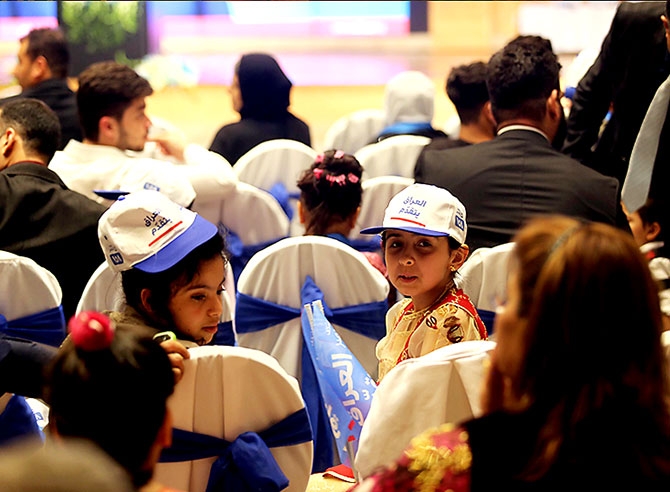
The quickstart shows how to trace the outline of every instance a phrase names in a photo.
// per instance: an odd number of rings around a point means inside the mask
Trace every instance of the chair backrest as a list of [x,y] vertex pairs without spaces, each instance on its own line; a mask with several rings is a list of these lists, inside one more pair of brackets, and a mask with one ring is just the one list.
[[287,139],[273,139],[259,144],[240,157],[233,168],[239,180],[250,184],[264,190],[269,191],[278,184],[282,185],[291,197],[289,204],[293,216],[289,227],[290,235],[296,236],[304,234],[304,228],[299,222],[296,211],[296,202],[299,192],[297,182],[301,175],[315,160],[317,153],[314,149],[300,142]]
[[230,254],[235,280],[251,256],[268,245],[288,236],[289,232],[289,219],[275,198],[266,191],[244,182],[238,182],[234,190],[221,203],[220,223],[227,231],[229,235],[227,247]]
[[48,270],[38,264],[30,258],[0,250],[0,313],[5,321],[0,320],[0,329],[8,334],[56,346],[60,344],[65,337],[66,332],[64,316],[62,310],[62,290],[55,276]]
[[385,139],[377,143],[368,145],[358,150],[354,155],[363,167],[364,171],[362,176],[363,180],[379,176],[392,175],[413,178],[416,161],[423,147],[432,141],[429,137],[414,135],[397,135]]
[[[98,311],[122,311],[126,305],[121,280],[121,274],[111,269],[105,261],[93,273],[86,285],[76,309],[76,313],[89,310]],[[232,320],[234,332],[235,292],[234,276],[231,265],[227,261],[226,266],[226,278],[224,284],[225,289],[222,294],[224,309],[220,322],[226,322]]]
[[489,248],[485,247],[479,248],[473,252],[460,269],[457,278],[458,285],[467,294],[478,311],[487,328],[489,335],[493,334],[495,314],[497,303],[506,298],[509,258],[514,246],[513,241]]
[[[311,277],[324,294],[324,298],[329,308],[333,309],[386,300],[389,290],[388,281],[361,253],[334,239],[318,236],[303,236],[284,239],[264,249],[251,258],[238,280],[238,293],[301,310],[301,289],[307,276]],[[248,332],[243,326],[245,321],[238,308],[236,315],[239,345],[261,350],[275,357],[288,373],[300,379],[302,337],[300,317],[281,322],[261,331]],[[377,363],[375,348],[377,341],[337,325],[333,325],[343,340],[368,373],[376,379]]]
[[408,186],[414,183],[414,178],[398,176],[380,176],[362,181],[363,197],[360,212],[355,226],[348,237],[355,240],[369,240],[373,237],[369,235],[361,235],[359,230],[369,227],[378,226],[382,224],[385,210],[392,197]]
[[[168,404],[172,414],[174,428],[204,434],[232,442],[241,434],[248,432],[260,433],[305,408],[297,381],[286,373],[275,359],[260,351],[239,347],[208,346],[190,349],[190,359],[186,360],[183,379],[177,384]],[[191,461],[157,464],[154,477],[160,482],[175,489],[193,492],[202,492],[206,490],[212,464],[216,457]],[[270,451],[283,473],[289,480],[287,491],[301,492],[306,489],[312,467],[313,445],[310,441],[288,446],[270,447]]]
[[269,190],[278,182],[283,183],[289,192],[298,192],[297,182],[302,172],[308,168],[315,160],[317,153],[314,149],[300,142],[287,139],[273,139],[259,144],[240,157],[233,168],[239,180],[248,183],[265,190]]
[[385,115],[382,109],[371,109],[358,110],[343,116],[338,119],[329,126],[324,137],[323,146],[323,150],[337,149],[349,154],[353,154],[357,151],[371,142],[380,133],[384,126],[384,119]]
[[462,342],[443,347],[424,356],[405,360],[392,369],[380,383],[373,397],[371,407],[361,432],[355,463],[361,477],[367,477],[378,467],[389,463],[398,458],[414,436],[431,427],[450,422],[456,423],[481,415],[480,397],[486,370],[486,366],[496,342],[479,340]]

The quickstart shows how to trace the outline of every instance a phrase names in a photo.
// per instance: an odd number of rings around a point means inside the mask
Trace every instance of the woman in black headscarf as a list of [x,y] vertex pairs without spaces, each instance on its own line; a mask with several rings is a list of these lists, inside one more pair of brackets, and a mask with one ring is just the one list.
[[310,131],[307,124],[289,112],[291,83],[272,56],[260,53],[242,55],[236,66],[230,90],[234,109],[241,115],[241,121],[223,126],[219,129],[209,149],[220,154],[233,165],[247,151],[262,142],[274,139],[289,139],[299,141],[311,147]]

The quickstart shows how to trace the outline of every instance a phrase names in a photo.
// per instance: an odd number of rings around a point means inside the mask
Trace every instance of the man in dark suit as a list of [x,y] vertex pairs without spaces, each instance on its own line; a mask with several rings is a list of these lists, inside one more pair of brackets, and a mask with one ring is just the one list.
[[513,235],[526,220],[536,215],[558,213],[588,220],[615,224],[618,206],[618,184],[615,179],[604,176],[555,150],[551,145],[565,118],[560,102],[559,77],[560,66],[549,41],[537,36],[519,36],[493,55],[489,61],[487,82],[493,115],[498,123],[498,134],[493,140],[455,149],[422,151],[415,166],[415,178],[417,182],[437,185],[447,189],[462,201],[467,210],[468,234],[467,242],[472,250],[485,246],[489,247],[510,241]]
[[[61,127],[61,140],[57,150],[62,150],[70,139],[82,141],[82,133],[79,122],[75,93],[69,87],[67,81],[67,75],[70,58],[68,45],[63,33],[58,29],[46,28],[32,29],[27,35],[21,38],[17,58],[17,63],[14,68],[13,75],[22,89],[21,93],[13,98],[24,97],[39,99],[48,105],[57,114]],[[7,98],[2,103],[12,98]]]
[[[602,173],[617,178],[622,186],[625,177],[633,145],[648,107],[657,89],[670,72],[667,35],[668,25],[667,2],[622,2],[617,10],[596,61],[580,81],[576,89],[567,123],[567,132],[563,152]],[[611,117],[599,136],[599,130],[611,105],[612,110]]]
[[54,274],[60,285],[63,293],[62,305],[66,319],[73,315],[86,283],[96,268],[105,261],[98,239],[97,232],[98,219],[107,208],[80,194],[67,188],[57,174],[46,167],[55,152],[60,133],[58,120],[54,112],[40,100],[29,98],[19,98],[0,104],[0,249],[30,258]]

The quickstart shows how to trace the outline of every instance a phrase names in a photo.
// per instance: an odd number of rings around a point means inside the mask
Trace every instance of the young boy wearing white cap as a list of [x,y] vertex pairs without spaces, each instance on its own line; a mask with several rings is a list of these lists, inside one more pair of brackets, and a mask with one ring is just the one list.
[[379,381],[394,367],[403,360],[424,355],[440,347],[465,340],[487,339],[486,329],[469,297],[454,285],[454,275],[467,258],[469,249],[465,242],[467,232],[466,211],[462,203],[447,190],[431,185],[413,184],[394,196],[386,209],[382,226],[367,228],[360,232],[366,234],[381,234],[389,280],[407,298],[395,304],[389,311],[386,318],[387,334],[377,345],[376,352],[379,363]]
[[115,323],[152,328],[154,332],[171,331],[188,346],[209,344],[217,333],[223,309],[222,293],[225,274],[224,242],[216,226],[195,213],[173,202],[162,193],[150,190],[141,190],[129,194],[114,202],[99,220],[98,235],[107,263],[113,270],[120,272],[126,303],[124,311],[107,313]]

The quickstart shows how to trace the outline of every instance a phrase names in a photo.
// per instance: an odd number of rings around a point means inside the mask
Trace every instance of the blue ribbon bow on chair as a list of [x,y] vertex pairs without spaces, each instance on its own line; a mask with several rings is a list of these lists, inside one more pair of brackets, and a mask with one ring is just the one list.
[[232,491],[249,492],[262,490],[270,492],[281,491],[289,485],[289,481],[276,462],[269,448],[295,445],[311,441],[312,435],[308,414],[303,408],[262,432],[246,432],[239,435],[232,443],[213,436],[177,429],[173,429],[173,442],[171,446],[163,450],[160,459],[162,463],[188,461],[218,456],[212,465],[206,492]]
[[60,346],[66,336],[66,323],[62,307],[63,306],[59,306],[26,316],[11,320],[7,320],[4,315],[0,314],[0,332],[19,338],[22,338],[56,347]]
[[281,182],[276,182],[268,191],[277,201],[280,205],[290,222],[293,218],[294,211],[290,201],[293,198],[298,198],[298,196],[289,193],[285,185]]
[[[326,317],[332,324],[336,324],[375,340],[381,339],[385,334],[385,316],[388,308],[386,300],[332,309],[328,307],[323,298],[323,293],[308,275],[301,289],[301,306],[321,299]],[[333,439],[329,419],[325,410],[316,374],[307,346],[303,343],[301,359],[301,368],[302,372],[301,389],[314,431],[315,454],[313,466],[314,473],[323,471],[333,465]],[[236,306],[237,329],[239,333],[249,333],[259,331],[301,316],[301,310],[263,300],[238,292]]]

